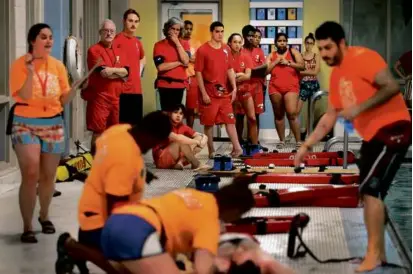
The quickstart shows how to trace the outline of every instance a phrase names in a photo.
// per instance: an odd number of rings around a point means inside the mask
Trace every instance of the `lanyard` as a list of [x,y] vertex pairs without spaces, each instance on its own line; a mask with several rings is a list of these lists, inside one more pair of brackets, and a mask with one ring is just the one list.
[[41,78],[37,70],[35,70],[36,75],[38,79],[42,89],[42,93],[45,98],[47,94],[47,89],[48,73],[48,61],[46,61],[45,76],[44,82]]

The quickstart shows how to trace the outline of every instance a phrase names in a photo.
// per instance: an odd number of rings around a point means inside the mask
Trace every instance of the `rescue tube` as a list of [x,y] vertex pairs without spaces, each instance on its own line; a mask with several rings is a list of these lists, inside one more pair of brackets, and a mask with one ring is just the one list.
[[83,181],[87,176],[87,172],[91,167],[93,159],[91,153],[87,152],[83,153],[80,153],[75,156],[62,160],[57,169],[56,176],[56,182],[63,182],[72,181],[76,179]]
[[[246,217],[234,222],[225,224],[226,231],[234,233],[244,233],[252,235],[260,235],[282,233],[288,233],[290,229],[291,223],[294,217],[295,216],[271,216],[269,217]],[[306,220],[302,220],[303,222]]]
[[[306,155],[305,159],[314,159],[312,160],[323,158],[336,159],[341,158],[339,159],[343,159],[344,155],[344,151],[337,151],[335,152],[311,152]],[[296,153],[286,153],[270,152],[268,153],[258,153],[254,154],[251,158],[255,159],[258,158],[285,159],[294,160],[295,156]],[[356,163],[356,158],[355,154],[351,151],[348,151],[347,155],[348,159],[348,163],[351,164]]]
[[[285,189],[279,189],[261,190],[254,194],[255,204],[256,207],[277,207],[300,206],[334,207],[340,207],[353,208],[358,206],[359,202],[359,193],[357,185],[345,186],[339,186],[326,185],[322,186],[310,186],[296,187]],[[259,189],[262,189],[261,185]]]
[[293,173],[286,174],[282,174],[268,173],[269,174],[258,175],[256,181],[258,183],[274,183],[297,184],[337,184],[346,185],[355,184],[359,183],[359,174],[305,174],[301,173],[297,174]]
[[72,81],[73,82],[74,82],[81,79],[83,74],[83,71],[82,56],[77,38],[74,36],[70,35],[65,39],[64,48],[64,54],[63,58],[64,63],[67,68],[70,77]]

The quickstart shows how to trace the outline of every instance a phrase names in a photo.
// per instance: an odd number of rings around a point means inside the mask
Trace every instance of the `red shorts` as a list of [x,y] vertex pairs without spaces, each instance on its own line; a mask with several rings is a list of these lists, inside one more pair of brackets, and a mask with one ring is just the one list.
[[158,157],[154,157],[154,160],[156,168],[163,169],[170,169],[174,167],[180,160],[182,160],[184,166],[188,164],[188,163],[185,158],[183,153],[181,153],[180,157],[176,161],[170,152],[168,147],[165,147],[167,148],[161,150],[157,156]]
[[264,96],[262,83],[258,82],[254,82],[251,86],[252,88],[252,92],[247,94],[246,93],[237,95],[237,100],[234,104],[234,113],[244,115],[245,113],[241,103],[243,100],[247,100],[250,97],[254,98],[253,99],[256,114],[260,114],[264,112]]
[[101,133],[111,126],[119,123],[119,100],[114,100],[110,98],[95,97],[87,102],[86,115],[86,121],[87,129],[95,133]]
[[189,88],[187,89],[186,98],[186,108],[189,109],[193,110],[198,109],[198,101],[199,93],[198,84],[196,78],[197,77],[191,77],[190,80]]
[[217,98],[210,96],[211,102],[210,104],[206,105],[202,102],[200,97],[199,103],[200,123],[205,126],[212,126],[218,124],[235,124],[235,118],[231,102],[231,97]]
[[268,91],[269,89],[269,95],[274,95],[272,94],[278,93],[283,96],[284,95],[290,92],[293,92],[299,94],[299,88],[298,81],[296,85],[294,84],[287,86],[281,88],[274,85],[274,84],[275,83],[270,81]]

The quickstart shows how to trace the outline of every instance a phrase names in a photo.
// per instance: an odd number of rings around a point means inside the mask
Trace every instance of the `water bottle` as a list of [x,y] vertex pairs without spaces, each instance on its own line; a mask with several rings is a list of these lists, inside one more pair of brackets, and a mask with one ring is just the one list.
[[354,131],[354,127],[351,121],[343,119],[344,118],[340,118],[339,121],[339,122],[343,124],[345,130],[348,134],[352,134]]

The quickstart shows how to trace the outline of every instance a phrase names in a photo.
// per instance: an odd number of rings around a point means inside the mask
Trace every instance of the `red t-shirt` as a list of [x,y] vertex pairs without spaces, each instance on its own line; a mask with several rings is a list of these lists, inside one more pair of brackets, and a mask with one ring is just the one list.
[[[251,49],[253,50],[246,49],[248,48],[243,48],[242,50],[244,53],[249,55],[252,61],[253,67],[254,68],[258,67],[262,65],[266,62],[264,53],[262,49],[260,48],[255,48],[255,47]],[[263,86],[265,82],[265,77],[252,77],[251,80],[251,82],[260,82]]]
[[[231,90],[228,89],[228,78],[227,73],[229,69],[233,68],[231,58],[229,58],[230,52],[229,46],[223,45],[218,49],[213,48],[207,41],[197,50],[195,64],[195,71],[202,73],[204,84],[206,91],[209,96],[218,98],[227,97],[231,95]],[[219,89],[219,87],[225,88],[225,90]]]
[[128,82],[124,82],[123,93],[134,94],[142,94],[141,80],[140,73],[141,75],[140,66],[140,60],[144,58],[144,50],[142,44],[138,38],[134,36],[131,37],[126,35],[126,34],[122,32],[117,34],[114,40],[114,49],[121,49],[126,55],[129,62],[129,73],[127,81]]
[[[246,69],[251,69],[253,68],[253,64],[251,59],[249,55],[243,51],[242,50],[239,54],[235,54],[231,52],[231,55],[233,66],[235,73],[245,73]],[[238,91],[242,93],[251,91],[250,90],[250,81],[244,81],[240,83],[237,83],[237,87]]]
[[[349,47],[347,52],[341,64],[333,68],[330,81],[329,101],[333,107],[339,110],[363,103],[377,93],[378,89],[374,83],[377,73],[387,68],[387,64],[378,53],[370,49],[362,47]],[[370,141],[380,129],[395,122],[403,120],[410,121],[410,116],[403,98],[400,93],[381,105],[366,111],[357,116],[354,120],[354,127],[360,135],[365,141]]]
[[[190,138],[192,138],[195,134],[196,133],[192,128],[182,123],[177,125],[173,125],[172,130],[175,134],[180,134]],[[157,161],[163,149],[164,149],[169,146],[172,142],[173,141],[168,140],[158,145],[152,149],[152,152],[154,160]]]
[[[105,78],[100,75],[100,70],[96,70],[89,78],[88,87],[82,91],[81,95],[83,99],[87,101],[93,99],[97,96],[102,96],[116,100],[117,100],[122,91],[124,81],[122,78],[112,79]],[[117,67],[115,68],[129,67],[128,60],[126,56],[122,50],[114,47],[106,48],[103,44],[99,42],[88,49],[87,56],[87,65],[89,70],[95,65],[99,58],[101,58],[100,66],[103,67]]]
[[[161,79],[157,79],[157,87],[164,88],[185,88],[186,86],[185,82],[188,78],[186,71],[186,67],[182,66],[179,66],[167,71],[158,72],[158,77],[167,77],[173,79],[181,80],[183,82],[173,81],[169,81]],[[164,59],[164,63],[175,62],[180,61],[179,54],[175,44],[171,41],[167,39],[164,39],[155,43],[153,51],[153,56],[154,60],[157,58],[161,57]],[[181,44],[186,52],[190,52],[189,42],[181,39],[180,40]]]
[[[299,75],[296,69],[285,65],[278,64],[271,70],[271,77],[269,85],[270,85],[270,89],[275,89],[280,92],[299,91]],[[290,50],[287,50],[287,53],[284,59],[288,60],[293,61]],[[277,52],[272,52],[271,57],[271,62],[276,60],[278,56]]]

